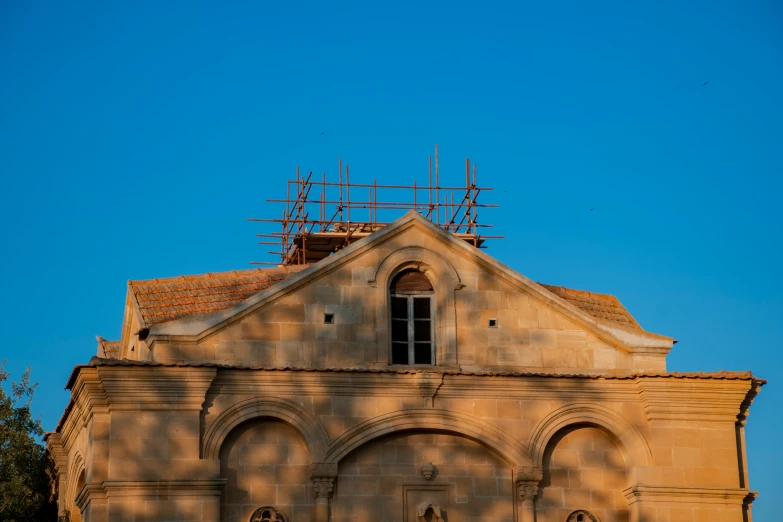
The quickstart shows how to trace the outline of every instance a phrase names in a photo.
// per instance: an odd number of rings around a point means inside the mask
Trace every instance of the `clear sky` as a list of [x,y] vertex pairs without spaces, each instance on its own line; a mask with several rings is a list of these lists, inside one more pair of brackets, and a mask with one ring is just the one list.
[[484,200],[501,206],[480,216],[507,239],[490,241],[487,252],[535,281],[616,294],[646,329],[680,339],[668,358],[670,371],[747,370],[770,381],[752,406],[747,435],[752,487],[761,491],[753,512],[759,520],[772,519],[779,491],[783,449],[780,443],[783,370],[782,182],[783,164],[783,7],[776,0],[661,2],[411,3],[257,2],[218,7],[218,2],[27,2],[7,0],[0,4],[0,195],[3,342],[0,353],[15,378],[28,364],[40,386],[33,406],[47,430],[54,427],[69,397],[63,387],[74,364],[86,363],[96,350],[95,336],[119,337],[127,280],[247,268],[250,260],[271,260],[255,242],[260,227],[244,219],[279,215],[264,198],[281,196],[295,166],[335,176],[339,156],[350,164],[353,181],[427,181],[427,156],[440,144],[442,180],[462,183],[466,155],[478,164],[479,181],[497,189]]

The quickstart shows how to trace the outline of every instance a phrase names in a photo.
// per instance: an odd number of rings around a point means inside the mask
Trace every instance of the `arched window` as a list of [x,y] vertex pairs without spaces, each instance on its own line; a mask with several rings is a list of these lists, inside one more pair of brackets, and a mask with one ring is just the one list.
[[599,522],[595,516],[588,512],[584,510],[577,510],[569,515],[566,522]]
[[405,270],[398,274],[392,281],[390,285],[391,305],[391,363],[403,365],[434,365],[433,290],[432,284],[424,273],[416,270]]
[[264,506],[254,511],[250,518],[250,522],[287,522],[287,519],[283,513],[271,506]]

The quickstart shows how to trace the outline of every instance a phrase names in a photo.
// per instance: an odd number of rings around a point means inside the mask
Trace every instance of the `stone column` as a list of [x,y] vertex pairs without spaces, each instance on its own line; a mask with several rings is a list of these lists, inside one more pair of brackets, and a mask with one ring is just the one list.
[[518,506],[519,522],[535,522],[535,505],[534,500],[538,493],[538,484],[531,484],[519,481],[517,485]]
[[337,463],[312,463],[309,469],[315,500],[315,522],[328,522],[330,517],[330,505],[334,484],[334,480],[337,476]]
[[543,470],[541,467],[527,466],[519,466],[514,469],[514,478],[516,487],[518,512],[518,522],[535,522],[535,499],[538,494],[539,488],[539,484],[543,477]]

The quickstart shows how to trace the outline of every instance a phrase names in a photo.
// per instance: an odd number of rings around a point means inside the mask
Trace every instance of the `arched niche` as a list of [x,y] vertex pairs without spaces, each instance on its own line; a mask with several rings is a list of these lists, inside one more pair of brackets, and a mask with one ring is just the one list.
[[65,493],[66,497],[65,505],[65,509],[69,511],[72,522],[82,522],[81,512],[76,501],[77,497],[86,483],[86,464],[80,452],[78,451],[73,455],[68,472],[68,482]]
[[79,507],[80,502],[77,502],[86,482],[85,479],[85,470],[82,468],[77,477],[78,477],[75,483],[73,494],[71,496],[71,500],[73,508],[70,511],[70,522],[82,522],[82,514],[80,506]]
[[294,427],[302,436],[306,442],[312,461],[320,462],[327,448],[329,439],[324,429],[315,417],[308,411],[294,402],[279,398],[259,397],[239,402],[229,407],[223,412],[210,424],[205,433],[203,447],[203,459],[218,459],[221,446],[226,438],[232,430],[244,422],[258,418],[270,418],[282,421]]
[[544,453],[551,438],[560,430],[571,425],[579,424],[596,426],[605,430],[617,440],[625,456],[628,469],[638,466],[651,466],[652,457],[649,445],[640,431],[610,409],[590,403],[574,403],[555,410],[542,419],[532,432],[529,445],[531,458],[534,466],[542,466]]
[[254,417],[238,425],[229,432],[221,445],[218,458],[221,479],[226,482],[220,501],[221,520],[231,520],[237,522],[286,522],[288,514],[292,514],[292,506],[306,513],[311,505],[307,492],[309,485],[308,469],[311,462],[307,442],[300,431],[290,424],[274,417]]
[[629,475],[627,458],[619,440],[608,430],[595,424],[577,423],[562,427],[550,438],[546,446],[542,464],[542,477],[535,505],[536,510],[542,514],[557,512],[562,522],[597,522],[601,520],[628,520],[630,513],[623,492],[627,487]]
[[420,247],[407,247],[395,251],[381,260],[368,283],[382,291],[382,298],[377,301],[376,314],[378,357],[378,362],[390,362],[391,349],[390,318],[389,308],[391,296],[390,291],[390,283],[400,273],[409,270],[415,270],[424,274],[432,284],[434,300],[434,316],[433,321],[435,349],[435,366],[455,366],[457,362],[456,321],[456,305],[455,290],[464,287],[455,268],[441,255],[431,250]]

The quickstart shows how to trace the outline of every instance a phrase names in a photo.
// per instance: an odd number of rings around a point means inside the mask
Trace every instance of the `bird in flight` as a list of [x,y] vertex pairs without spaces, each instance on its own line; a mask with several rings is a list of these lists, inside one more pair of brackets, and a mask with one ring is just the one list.
[[709,82],[710,83],[708,80],[706,83],[705,81],[702,85],[702,87],[706,86]]

